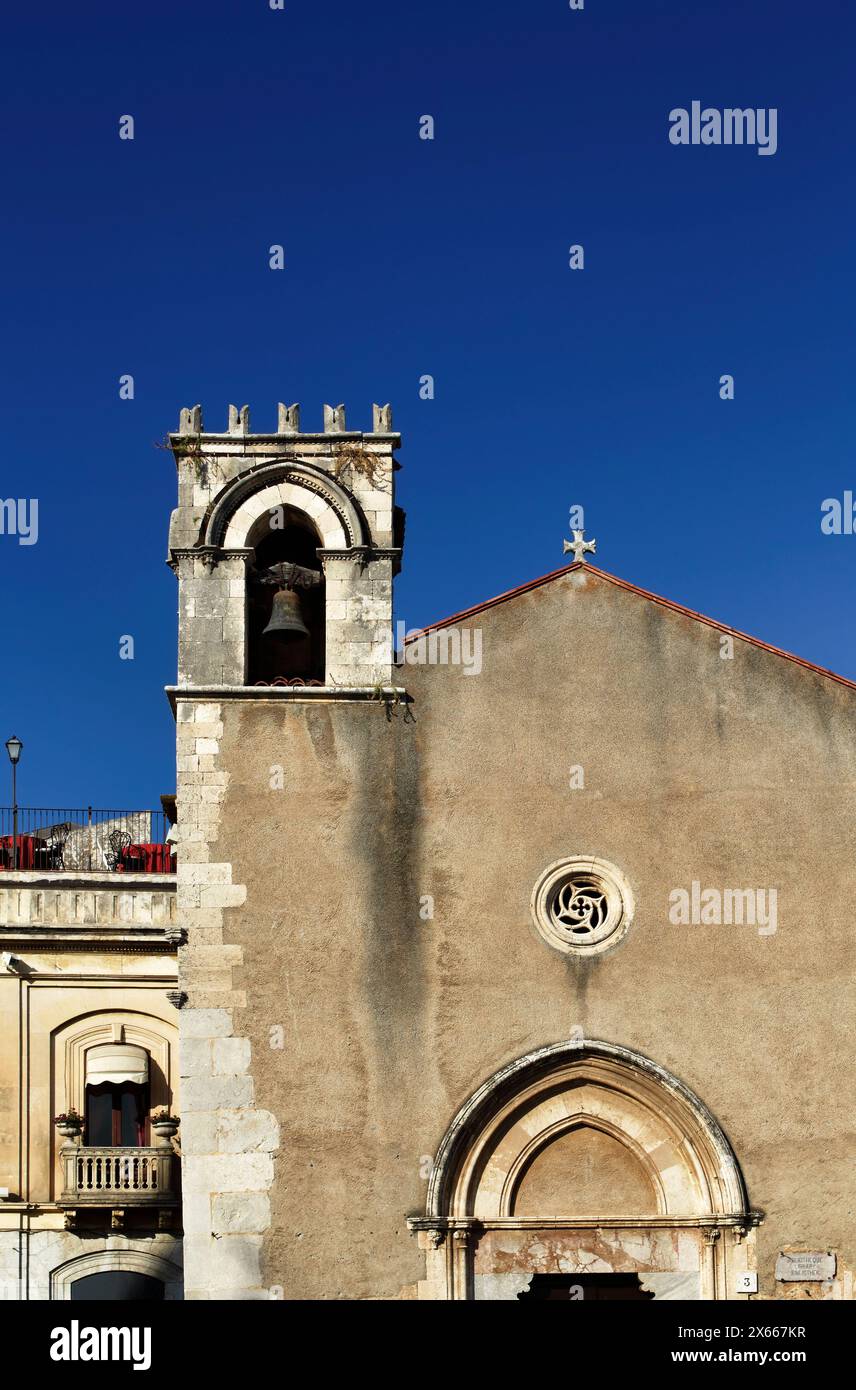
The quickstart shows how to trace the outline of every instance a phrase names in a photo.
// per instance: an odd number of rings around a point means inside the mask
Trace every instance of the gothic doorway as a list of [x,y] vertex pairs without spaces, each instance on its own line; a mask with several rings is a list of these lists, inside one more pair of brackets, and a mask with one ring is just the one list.
[[425,1216],[408,1222],[426,1252],[426,1278],[418,1288],[422,1299],[560,1300],[572,1286],[598,1298],[718,1299],[737,1296],[737,1275],[754,1268],[754,1230],[745,1187],[736,1157],[714,1116],[682,1082],[649,1059],[613,1044],[589,1040],[547,1047],[511,1063],[483,1084],[459,1111],[440,1146],[431,1176]]

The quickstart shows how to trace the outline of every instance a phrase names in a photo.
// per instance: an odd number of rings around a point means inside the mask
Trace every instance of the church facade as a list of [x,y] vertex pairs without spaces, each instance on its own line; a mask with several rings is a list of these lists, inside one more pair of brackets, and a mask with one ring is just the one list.
[[594,569],[583,547],[569,566],[409,638],[394,663],[391,596],[404,527],[394,496],[397,439],[386,408],[375,408],[373,433],[348,432],[342,407],[326,408],[323,434],[301,433],[297,407],[281,407],[277,436],[252,435],[246,411],[232,410],[228,435],[205,434],[198,413],[185,412],[177,446],[181,503],[172,520],[171,555],[179,576],[181,672],[172,696],[178,724],[179,916],[188,938],[180,948],[185,1297],[491,1299],[574,1297],[716,1298],[851,1297],[855,1231],[846,1196],[853,1157],[852,1126],[837,1100],[852,1046],[853,945],[846,847],[856,794],[855,686]]
[[[852,1299],[856,1222],[852,1209],[853,1125],[840,1097],[853,1055],[853,939],[848,848],[856,795],[855,684],[601,571],[578,533],[567,566],[395,642],[392,588],[402,560],[404,518],[395,501],[398,438],[387,407],[374,407],[372,431],[348,430],[343,407],[325,407],[322,431],[303,430],[298,406],[280,406],[276,432],[252,433],[248,410],[231,408],[224,432],[205,430],[199,408],[184,411],[173,437],[180,496],[170,524],[169,561],[178,579],[179,668],[170,697],[177,733],[174,872],[96,882],[17,864],[0,875],[0,1019],[2,1026],[0,1262],[13,1297],[71,1297],[75,1280],[112,1270],[137,1272],[186,1300]],[[160,1185],[136,1196],[92,1188],[93,1131],[52,1136],[52,1111],[88,1108],[111,1084],[137,1095],[136,1130],[113,1129],[134,1175],[133,1133]],[[155,1143],[154,1101],[169,1110]]]

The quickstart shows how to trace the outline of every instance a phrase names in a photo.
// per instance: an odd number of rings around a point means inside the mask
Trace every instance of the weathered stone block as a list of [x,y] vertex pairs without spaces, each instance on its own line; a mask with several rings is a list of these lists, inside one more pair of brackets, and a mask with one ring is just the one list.
[[246,887],[242,885],[211,885],[200,888],[200,907],[217,907],[224,908],[235,907],[243,905],[246,899]]
[[231,868],[228,864],[216,863],[206,863],[198,864],[178,862],[177,869],[177,881],[179,885],[192,884],[228,884],[231,876]]
[[222,1107],[233,1108],[243,1106],[252,1106],[254,1098],[254,1084],[251,1076],[210,1077],[200,1076],[192,1076],[185,1079],[182,1086],[182,1104],[185,1111],[215,1109]]
[[218,1118],[218,1132],[217,1149],[224,1153],[238,1153],[256,1151],[275,1152],[280,1144],[279,1127],[275,1117],[268,1111],[252,1109],[231,1110],[220,1110]]
[[213,1065],[214,1073],[218,1075],[237,1075],[245,1073],[249,1069],[251,1058],[251,1044],[249,1039],[243,1038],[229,1038],[216,1041],[213,1045]]
[[222,1194],[213,1196],[212,1205],[212,1230],[215,1234],[224,1233],[264,1232],[270,1224],[270,1199],[265,1195],[260,1193]]
[[221,1154],[199,1157],[187,1156],[184,1163],[183,1184],[186,1191],[197,1193],[208,1193],[266,1191],[273,1179],[273,1159],[268,1153],[255,1152],[250,1154]]
[[212,1042],[206,1039],[179,1038],[179,1075],[183,1078],[194,1076],[206,1076],[211,1075],[213,1070],[212,1047]]
[[185,1155],[200,1156],[216,1153],[219,1128],[217,1111],[200,1111],[182,1115],[180,1134],[182,1150]]
[[231,1036],[233,1031],[231,1016],[225,1010],[215,1009],[183,1009],[180,1019],[180,1032],[182,1038],[222,1038]]
[[[212,1241],[213,1257],[203,1261],[202,1269],[205,1279],[203,1287],[215,1296],[218,1289],[230,1289],[237,1293],[241,1289],[261,1287],[260,1257],[262,1240],[261,1236],[235,1234],[223,1236],[220,1240]],[[198,1263],[194,1268],[201,1269]]]

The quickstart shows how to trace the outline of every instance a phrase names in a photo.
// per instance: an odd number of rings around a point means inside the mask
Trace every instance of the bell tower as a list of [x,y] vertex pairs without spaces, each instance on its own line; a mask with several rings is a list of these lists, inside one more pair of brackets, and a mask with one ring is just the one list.
[[275,433],[251,433],[248,407],[230,407],[225,432],[205,432],[200,406],[182,410],[178,432],[169,436],[178,471],[179,505],[170,518],[169,560],[179,579],[179,686],[308,685],[360,689],[390,682],[392,671],[392,580],[400,565],[404,515],[394,503],[395,452],[401,437],[393,433],[390,406],[374,406],[371,433],[347,430],[344,406],[325,406],[323,432],[301,432],[299,405],[280,405]]
[[[251,433],[248,408],[230,407],[226,431],[206,432],[199,406],[181,411],[179,431],[169,437],[178,470],[179,504],[171,518],[168,559],[179,580],[179,683],[168,691],[176,715],[178,982],[179,1064],[182,1081],[182,1182],[186,1298],[261,1298],[282,1280],[266,1252],[281,1230],[284,1113],[267,1069],[286,1055],[275,1051],[290,988],[304,992],[313,976],[296,965],[288,938],[296,911],[304,928],[314,931],[315,907],[298,902],[323,866],[322,834],[311,852],[296,852],[296,829],[340,794],[339,756],[347,786],[355,766],[369,773],[376,756],[389,759],[397,721],[378,720],[378,699],[396,699],[403,692],[392,690],[392,581],[400,562],[403,515],[394,503],[395,448],[389,406],[375,407],[372,432],[348,431],[343,406],[325,407],[322,432],[302,432],[297,405],[280,405],[275,433]],[[340,854],[336,847],[331,885],[337,894]]]

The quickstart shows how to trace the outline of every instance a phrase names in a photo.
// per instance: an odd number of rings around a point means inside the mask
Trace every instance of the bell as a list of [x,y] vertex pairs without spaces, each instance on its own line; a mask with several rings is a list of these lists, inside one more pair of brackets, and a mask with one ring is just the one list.
[[263,631],[262,636],[273,636],[283,639],[306,637],[310,635],[303,619],[299,595],[292,589],[280,589],[274,595],[271,616],[267,625]]

